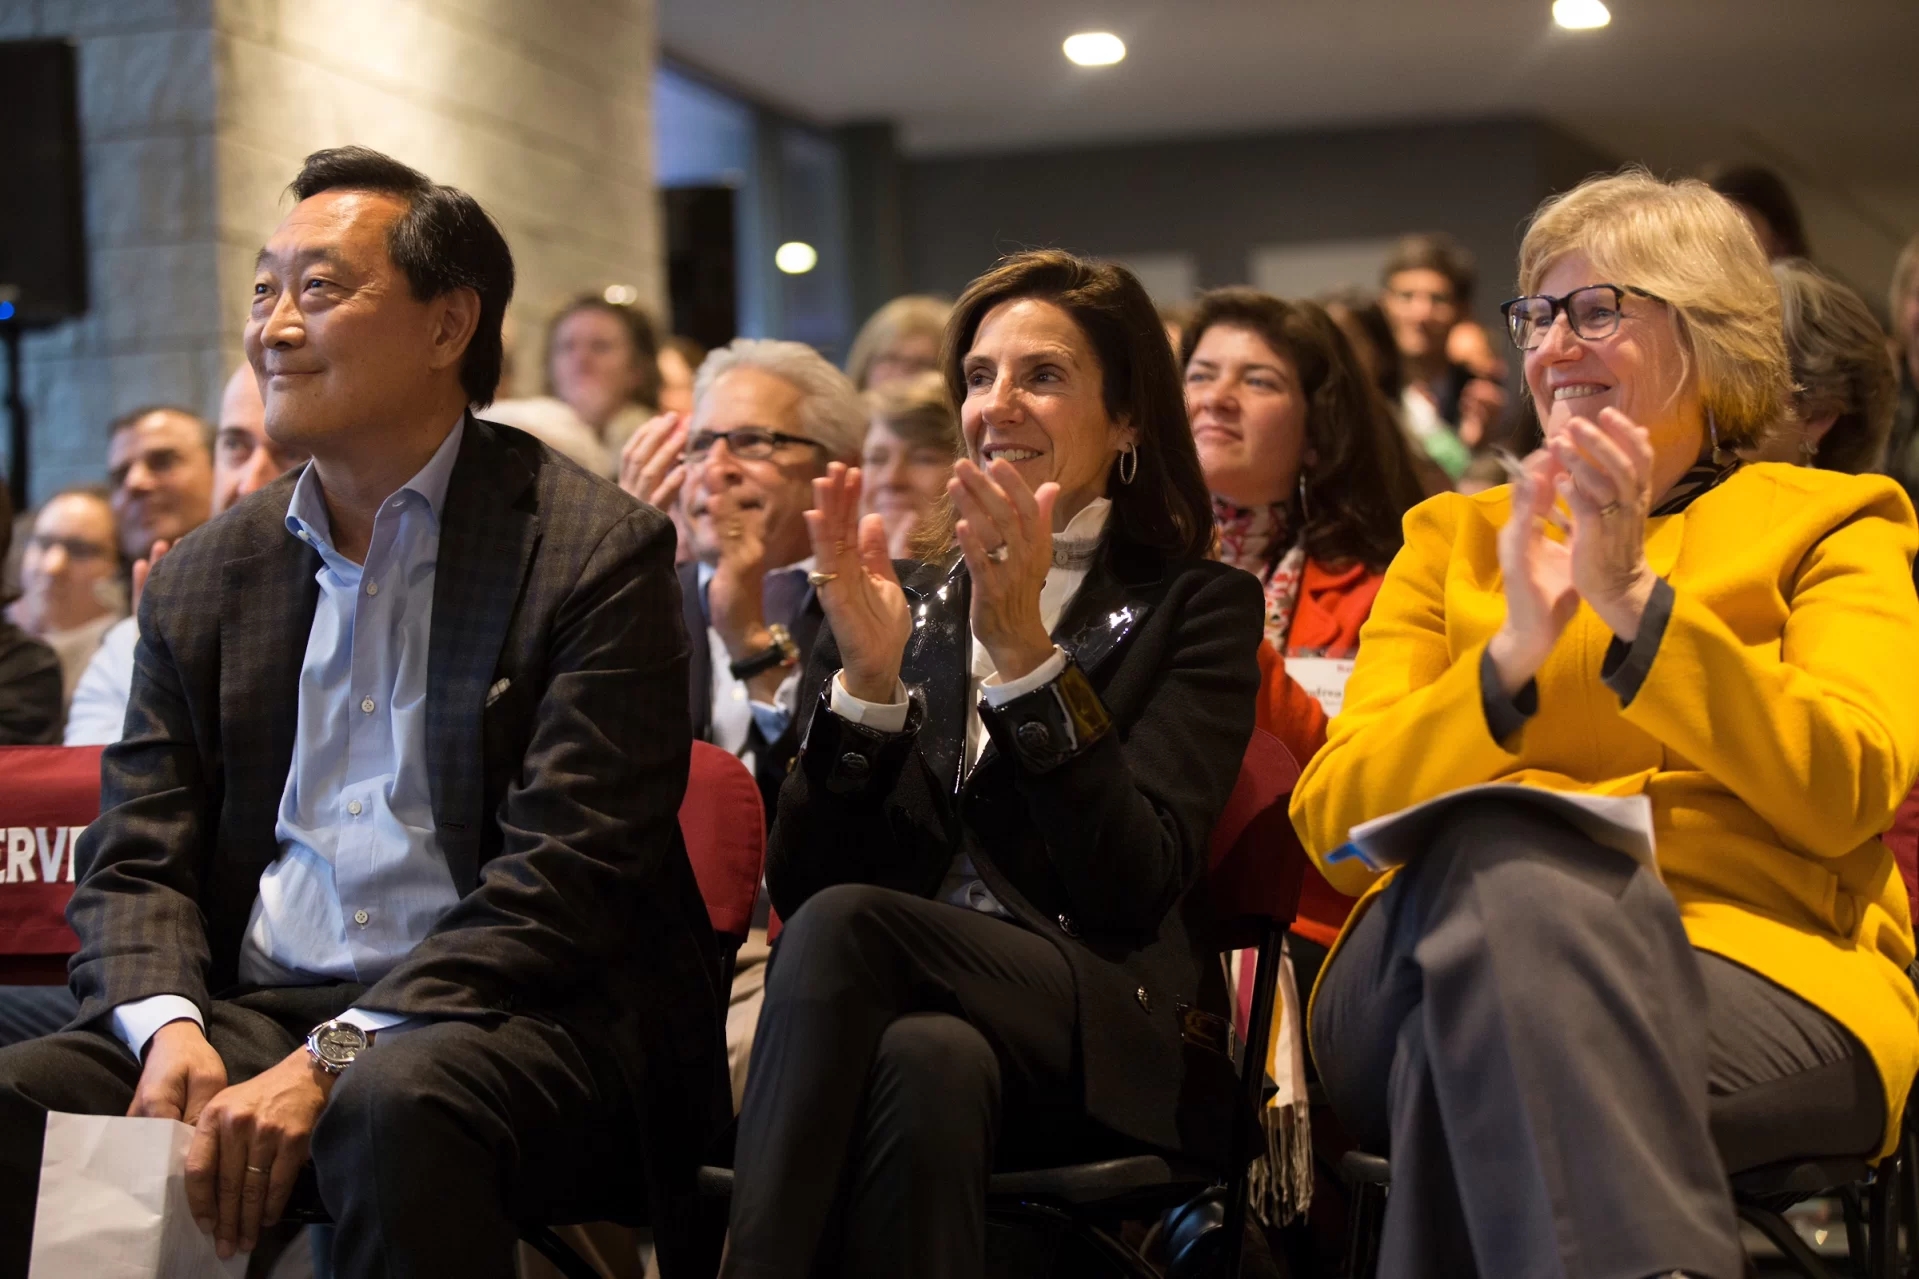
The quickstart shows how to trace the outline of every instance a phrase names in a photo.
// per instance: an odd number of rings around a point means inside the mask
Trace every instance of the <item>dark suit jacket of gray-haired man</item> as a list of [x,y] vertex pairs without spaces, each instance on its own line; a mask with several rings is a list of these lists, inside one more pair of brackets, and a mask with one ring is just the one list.
[[268,433],[310,447],[314,459],[187,537],[157,567],[145,593],[126,737],[104,755],[102,813],[81,844],[83,875],[68,915],[82,941],[70,971],[80,1017],[63,1033],[0,1051],[0,1276],[25,1275],[44,1110],[172,1115],[196,1124],[188,1191],[225,1249],[248,1246],[279,1212],[309,1154],[322,1200],[338,1225],[332,1262],[341,1276],[511,1276],[515,1224],[644,1212],[661,1227],[727,1107],[715,945],[677,825],[690,754],[684,635],[669,520],[522,435],[464,412],[498,377],[466,360],[476,316],[498,328],[501,271],[420,287],[415,258],[446,253],[447,229],[404,225],[423,206],[458,198],[455,232],[497,236],[475,204],[372,153],[347,152],[345,190],[307,191],[264,253],[247,347],[266,389]]

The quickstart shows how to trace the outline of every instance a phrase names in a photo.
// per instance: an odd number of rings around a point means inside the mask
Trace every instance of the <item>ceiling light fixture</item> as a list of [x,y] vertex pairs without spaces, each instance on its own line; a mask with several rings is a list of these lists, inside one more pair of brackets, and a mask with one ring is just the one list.
[[808,273],[817,265],[818,254],[812,245],[799,241],[789,241],[780,245],[775,252],[775,265],[783,273],[796,275]]
[[1611,20],[1611,14],[1603,0],[1553,0],[1553,17],[1557,25],[1566,30],[1589,30],[1605,27]]
[[1063,52],[1070,61],[1081,66],[1108,66],[1119,62],[1126,56],[1126,47],[1120,38],[1110,32],[1083,32],[1069,36],[1063,43]]
[[639,292],[635,286],[617,283],[606,286],[602,295],[606,302],[615,306],[629,306],[638,300]]

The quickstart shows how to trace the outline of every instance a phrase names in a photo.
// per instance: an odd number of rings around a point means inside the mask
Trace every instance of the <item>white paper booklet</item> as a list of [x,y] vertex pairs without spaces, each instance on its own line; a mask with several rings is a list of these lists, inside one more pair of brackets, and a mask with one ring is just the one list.
[[1327,856],[1330,863],[1355,858],[1376,872],[1404,864],[1433,844],[1436,826],[1447,809],[1461,801],[1481,796],[1536,806],[1575,826],[1597,843],[1624,852],[1657,874],[1651,802],[1645,795],[1610,797],[1558,791],[1510,783],[1491,783],[1462,788],[1401,811],[1353,826],[1349,833],[1349,842]]
[[29,1274],[34,1279],[243,1279],[249,1259],[245,1253],[220,1262],[211,1236],[201,1233],[190,1212],[184,1184],[184,1165],[194,1129],[172,1120],[48,1113]]

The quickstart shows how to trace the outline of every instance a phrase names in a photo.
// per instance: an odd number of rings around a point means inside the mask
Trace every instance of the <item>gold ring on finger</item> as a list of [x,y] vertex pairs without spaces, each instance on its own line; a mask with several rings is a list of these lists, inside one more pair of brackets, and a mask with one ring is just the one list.
[[816,570],[807,573],[807,580],[810,585],[816,588],[836,580],[839,575],[837,572],[825,572]]
[[268,1169],[248,1164],[245,1167],[246,1172],[265,1175],[269,1171]]
[[1622,505],[1616,500],[1605,504],[1598,509],[1598,515],[1603,518],[1612,516],[1620,511]]

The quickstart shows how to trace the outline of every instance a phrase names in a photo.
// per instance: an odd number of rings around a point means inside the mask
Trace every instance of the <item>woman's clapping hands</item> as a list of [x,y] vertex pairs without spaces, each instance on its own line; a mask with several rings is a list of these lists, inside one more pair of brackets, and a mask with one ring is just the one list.
[[[1583,598],[1618,638],[1633,640],[1656,579],[1645,557],[1645,522],[1651,506],[1653,451],[1646,431],[1617,409],[1606,408],[1595,421],[1577,417],[1525,461],[1513,481],[1511,514],[1497,541],[1508,613],[1489,650],[1506,694],[1514,695],[1539,671]],[[1564,543],[1547,536],[1549,525],[1567,530]],[[1555,506],[1563,499],[1570,521]]]
[[845,691],[867,702],[893,703],[905,647],[912,631],[909,606],[890,558],[883,517],[876,513],[860,517],[861,470],[837,462],[829,464],[827,475],[813,480],[814,508],[804,513],[820,581],[816,590],[840,651]]

